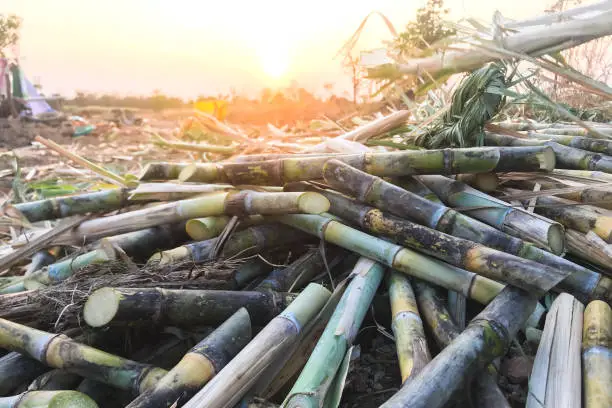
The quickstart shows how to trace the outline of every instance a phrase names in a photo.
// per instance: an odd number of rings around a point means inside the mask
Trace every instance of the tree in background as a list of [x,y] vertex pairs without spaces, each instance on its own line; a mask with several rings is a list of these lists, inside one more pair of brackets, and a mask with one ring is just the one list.
[[426,6],[418,9],[416,13],[416,19],[406,25],[405,31],[400,33],[393,41],[391,45],[393,50],[401,57],[409,57],[414,56],[426,49],[432,44],[442,39],[455,34],[455,30],[444,26],[444,18],[449,12],[449,8],[444,8],[444,4],[443,0],[427,0]]
[[17,44],[19,40],[19,29],[21,25],[21,18],[15,15],[11,14],[6,15],[4,14],[0,14],[0,57],[6,57],[5,50],[8,48]]

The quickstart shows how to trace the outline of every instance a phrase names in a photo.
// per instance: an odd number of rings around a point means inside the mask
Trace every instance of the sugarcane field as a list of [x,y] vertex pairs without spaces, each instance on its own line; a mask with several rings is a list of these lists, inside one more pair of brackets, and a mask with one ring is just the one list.
[[493,1],[465,0],[293,2],[86,2],[58,0],[51,3],[8,0],[0,12],[0,408],[612,408],[612,0]]

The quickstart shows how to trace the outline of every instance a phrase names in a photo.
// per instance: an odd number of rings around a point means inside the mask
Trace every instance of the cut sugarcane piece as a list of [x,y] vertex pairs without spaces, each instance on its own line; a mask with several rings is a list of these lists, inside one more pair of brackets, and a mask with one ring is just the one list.
[[0,396],[6,396],[21,384],[28,383],[36,378],[50,369],[36,360],[16,352],[10,352],[0,358]]
[[[555,166],[555,157],[552,149],[545,146],[535,146],[518,148],[478,148],[406,151],[386,153],[367,153],[332,156],[334,158],[361,170],[379,176],[396,176],[420,174],[448,174],[520,171],[551,171]],[[179,180],[208,183],[219,183],[265,185],[283,185],[287,182],[322,179],[324,164],[332,157],[321,156],[309,158],[287,158],[270,161],[239,163],[206,163],[190,166],[181,171]]]
[[487,172],[488,173],[483,173],[463,174],[457,175],[456,180],[460,182],[464,183],[474,188],[483,192],[492,192],[496,190],[499,184],[499,177],[495,173]]
[[292,408],[317,408],[323,404],[348,350],[352,344],[378,287],[382,279],[385,267],[367,258],[360,258],[352,272],[352,279],[307,363],[283,403],[283,407]]
[[584,305],[567,293],[562,293],[554,301],[547,315],[543,334],[538,349],[529,381],[529,387],[526,408],[554,407],[580,408],[582,403],[581,394],[581,346]]
[[599,236],[592,231],[585,234],[571,229],[566,229],[566,239],[569,253],[593,263],[601,267],[601,271],[612,278],[612,244],[608,244]]
[[325,198],[311,192],[301,193],[265,193],[249,191],[242,191],[235,193],[215,193],[196,198],[178,201],[120,214],[84,221],[76,228],[58,237],[64,243],[69,242],[81,244],[84,239],[92,240],[106,236],[120,234],[164,224],[168,224],[190,219],[208,216],[262,214],[309,213],[319,214],[328,210],[329,204]]
[[192,326],[215,326],[226,320],[240,308],[245,307],[253,318],[254,324],[261,326],[265,325],[289,305],[295,297],[293,294],[251,291],[202,290],[147,288],[118,288],[104,287],[93,292],[88,298],[83,309],[84,320],[90,327],[99,327],[109,324],[156,324],[187,327]]
[[244,349],[192,398],[182,407],[191,408],[201,407],[212,408],[231,407],[239,401],[265,370],[291,348],[297,339],[304,326],[316,315],[326,302],[330,295],[329,291],[320,285],[310,284],[300,294],[292,304],[266,326]]
[[131,391],[137,394],[149,388],[160,378],[166,374],[165,370],[125,359],[77,342],[63,335],[58,335],[31,328],[2,319],[0,319],[0,347],[19,352],[37,360],[51,367],[64,369],[82,376],[112,385],[118,388]]
[[597,139],[588,137],[565,134],[565,135],[556,130],[557,133],[547,133],[528,131],[528,137],[540,140],[550,140],[566,146],[588,151],[599,153],[607,155],[612,155],[612,140]]
[[545,248],[558,255],[564,254],[565,248],[564,227],[559,223],[518,208],[514,207],[503,201],[490,196],[461,183],[442,176],[420,176],[417,178],[429,188],[448,205],[465,208],[470,207],[487,207],[463,212],[467,215],[479,220],[509,234],[533,243]]
[[402,379],[402,383],[408,381],[420,372],[431,359],[423,327],[423,323],[419,313],[414,292],[408,278],[396,271],[391,271],[388,280],[389,298],[390,296],[392,319],[392,328],[395,339],[398,358]]
[[[212,216],[210,217],[197,218],[187,221],[185,226],[187,234],[194,240],[201,241],[217,237],[224,229],[232,218],[228,216]],[[239,219],[239,227],[244,228],[265,222],[261,216],[254,215],[252,216],[244,217]]]
[[612,309],[609,304],[602,301],[593,301],[586,306],[584,313],[582,343],[582,357],[584,401],[584,408],[604,408],[612,406],[612,351]]

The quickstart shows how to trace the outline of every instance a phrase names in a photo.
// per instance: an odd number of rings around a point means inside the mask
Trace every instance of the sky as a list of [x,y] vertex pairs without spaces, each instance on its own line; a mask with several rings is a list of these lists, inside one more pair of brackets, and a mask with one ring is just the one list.
[[[149,95],[155,90],[184,99],[233,91],[254,97],[264,87],[286,87],[293,81],[311,91],[320,93],[325,83],[331,83],[335,93],[341,94],[350,89],[350,80],[342,68],[341,58],[333,59],[338,50],[353,33],[368,13],[378,11],[387,16],[399,32],[415,16],[415,12],[426,0],[240,0],[0,0],[0,12],[15,13],[23,18],[19,56],[26,75],[32,80],[41,84],[46,94],[57,93],[68,96],[77,91],[113,93],[124,95]],[[446,0],[445,5],[451,9],[451,18],[473,17],[489,22],[496,9],[506,17],[520,19],[540,14],[553,1],[549,0]],[[358,44],[359,49],[374,49],[392,38],[383,21],[375,16],[369,22]]]

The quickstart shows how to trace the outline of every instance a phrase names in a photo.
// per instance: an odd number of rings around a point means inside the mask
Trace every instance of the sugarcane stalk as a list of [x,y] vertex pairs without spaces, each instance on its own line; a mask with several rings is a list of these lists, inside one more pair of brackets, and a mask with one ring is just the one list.
[[16,352],[10,352],[0,358],[0,396],[6,396],[17,387],[22,384],[30,382],[40,375],[49,370],[49,368],[42,364],[40,362]]
[[593,301],[587,305],[584,314],[582,345],[582,360],[584,399],[584,408],[603,408],[612,406],[612,351],[612,310],[609,304],[602,301]]
[[116,254],[108,248],[99,248],[94,250],[50,265],[38,271],[34,272],[25,278],[25,288],[28,289],[38,288],[40,284],[47,285],[63,281],[74,274],[74,272],[89,265],[107,262],[116,258]]
[[288,215],[277,217],[281,222],[323,239],[334,244],[407,274],[456,291],[481,303],[487,304],[501,291],[503,285],[492,280],[438,261],[421,254],[367,234],[356,229],[347,226],[331,218],[318,215]]
[[[606,242],[612,243],[612,215],[599,214],[591,209],[587,206],[578,206],[574,201],[552,196],[539,196],[534,197],[535,203],[535,211],[543,215],[548,218],[555,220],[570,228],[574,229],[583,233],[587,233],[592,230]],[[503,190],[510,194],[515,194],[520,192],[520,190],[508,189]]]
[[220,371],[243,348],[251,341],[251,323],[249,313],[245,308],[240,308],[213,332],[189,351],[174,368],[161,378],[153,388],[141,394],[126,407],[133,408],[166,408],[177,402],[181,404],[188,400],[204,385]]
[[238,266],[234,275],[235,287],[240,288],[244,288],[248,283],[252,281],[256,278],[264,275],[272,270],[272,266],[268,263],[258,258],[254,258]]
[[128,203],[127,198],[130,190],[126,189],[109,189],[96,192],[80,194],[71,196],[51,198],[42,200],[16,204],[13,207],[26,217],[25,218],[31,223],[42,221],[68,217],[70,216],[90,213],[111,211],[125,207]]
[[470,207],[488,207],[464,212],[469,216],[492,226],[508,234],[536,244],[551,251],[557,255],[561,255],[565,252],[564,229],[561,224],[547,219],[519,208],[515,208],[503,201],[490,196],[457,181],[441,176],[422,176],[417,179],[422,182],[447,204],[463,208]]
[[392,328],[395,339],[396,347],[402,380],[402,384],[408,381],[419,373],[428,362],[432,359],[427,344],[427,340],[424,333],[423,324],[418,309],[414,292],[407,277],[395,271],[391,271],[388,277],[388,287],[391,306],[392,318]]
[[[551,171],[555,166],[554,152],[548,148],[539,146],[518,148],[479,148],[405,151],[386,153],[364,153],[333,156],[334,158],[366,172],[379,176],[396,176],[420,174],[445,174],[478,173],[490,171],[502,172],[511,171]],[[204,163],[190,166],[181,171],[179,179],[183,181],[264,185],[282,185],[289,182],[322,179],[324,165],[332,157],[320,156],[309,158],[288,158],[271,161],[240,163]]]
[[563,271],[479,244],[434,230],[403,219],[386,214],[376,208],[358,203],[340,194],[318,190],[320,194],[325,195],[331,204],[331,212],[342,217],[348,221],[376,235],[383,235],[391,239],[398,244],[415,249],[448,263],[494,280],[503,281],[541,296],[550,290],[567,277],[570,271]]
[[0,408],[98,408],[98,405],[90,398],[86,395],[76,391],[29,391],[16,396],[10,397],[0,398]]
[[[608,155],[612,155],[612,140],[598,139],[580,136],[565,134],[564,135],[561,129],[554,130],[554,134],[529,131],[527,137],[539,140],[550,140],[566,146],[597,153]],[[585,129],[580,129],[580,131],[585,131]]]
[[581,395],[581,366],[580,353],[584,306],[572,296],[566,293],[562,293],[554,301],[547,315],[543,335],[538,348],[529,380],[529,386],[526,408],[547,407],[557,407],[580,408],[582,400]]
[[561,169],[554,169],[552,172],[552,176],[558,175],[582,178],[592,179],[596,179],[596,181],[607,182],[612,182],[612,175],[604,172],[598,171],[583,170]]
[[[201,241],[217,237],[225,229],[231,218],[230,216],[213,216],[209,217],[197,218],[187,221],[185,228],[188,235],[194,240]],[[245,228],[249,226],[259,224],[265,221],[259,216],[248,216],[240,219],[239,226]]]
[[[352,193],[360,200],[399,217],[413,220],[428,227],[445,233],[489,246],[495,249],[525,258],[562,270],[568,270],[572,273],[561,282],[560,289],[569,291],[583,298],[599,298],[612,299],[612,280],[541,249],[449,208],[438,202],[426,199],[379,178],[360,171],[334,160],[330,160],[326,165],[325,179],[328,184],[340,191]],[[465,295],[462,291],[454,290]]]
[[473,319],[465,330],[460,334],[414,378],[403,386],[397,393],[381,406],[381,408],[407,407],[416,408],[435,408],[443,406],[461,385],[465,378],[481,370],[485,365],[506,352],[512,339],[532,312],[537,302],[536,298],[519,289],[508,286],[478,315]]
[[104,287],[93,292],[88,298],[83,309],[84,320],[90,327],[100,327],[110,324],[154,324],[185,327],[210,325],[215,326],[226,320],[243,306],[253,318],[254,324],[261,326],[265,325],[283,310],[295,298],[293,294],[252,291],[203,290],[146,288],[118,288]]
[[330,153],[327,152],[323,153],[319,153],[289,154],[291,153],[283,154],[259,154],[236,156],[225,162],[226,163],[242,163],[255,162],[268,161],[289,158],[308,158],[326,156],[326,157],[335,156],[339,155],[341,153]]
[[81,243],[85,237],[90,240],[110,235],[115,235],[164,224],[168,224],[199,217],[225,215],[272,214],[295,213],[319,213],[327,211],[329,204],[325,198],[313,193],[264,193],[249,191],[243,191],[236,193],[215,193],[201,197],[169,203],[161,205],[102,218],[87,220],[62,237],[73,242]]
[[183,142],[169,141],[163,138],[157,134],[152,134],[153,144],[160,147],[178,150],[192,151],[204,153],[208,152],[213,153],[227,154],[231,154],[235,152],[235,146],[213,145],[202,143],[189,143]]
[[551,147],[556,158],[556,166],[560,168],[587,170],[595,170],[608,173],[612,173],[612,156],[603,155],[601,154],[566,146],[556,142],[550,141],[544,141],[529,139],[520,139],[509,136],[489,133],[487,132],[485,136],[485,143],[490,146],[496,146],[505,147],[512,146],[516,147],[521,146],[533,146],[537,145]]
[[569,253],[593,263],[601,267],[601,271],[608,276],[612,276],[612,247],[596,234],[592,230],[586,234],[570,229],[566,229],[566,239]]
[[457,181],[464,183],[478,190],[485,192],[492,192],[496,190],[499,184],[499,177],[494,173],[489,172],[485,173],[461,174],[456,177]]
[[[303,329],[298,340],[288,352],[283,359],[279,360],[277,364],[269,368],[255,384],[249,393],[267,399],[271,399],[281,394],[284,398],[289,391],[292,385],[312,354],[329,321],[340,301],[348,285],[348,280],[343,280],[336,287],[334,291],[320,311]],[[244,398],[248,400],[248,395]]]
[[[295,261],[286,267],[274,269],[263,281],[258,284],[255,290],[266,291],[285,292],[292,291],[301,289],[317,275],[326,269],[325,260],[319,248],[310,250]],[[337,264],[346,253],[333,250],[331,251],[326,251],[328,262],[327,266],[331,269]]]
[[234,186],[219,184],[192,184],[184,183],[180,184],[174,183],[140,183],[135,189],[131,190],[128,198],[130,202],[155,201],[172,201],[190,198],[194,196],[223,191],[229,191],[236,190]]
[[30,263],[27,267],[26,271],[23,275],[27,276],[40,269],[55,262],[61,250],[61,247],[52,247],[52,248],[39,251],[35,254],[34,254]]
[[342,297],[313,352],[297,380],[283,403],[283,407],[290,408],[316,408],[322,406],[328,392],[348,349],[352,344],[383,276],[385,268],[380,264],[366,258],[360,258],[352,273],[353,277]]
[[138,178],[141,181],[164,180],[169,180],[178,179],[179,173],[186,167],[190,165],[187,163],[175,163],[155,162],[153,163],[148,163],[143,169]]
[[28,390],[35,391],[48,391],[67,390],[71,390],[78,386],[82,380],[82,376],[59,369],[55,369],[42,374],[38,377],[28,386]]
[[330,292],[322,286],[315,284],[310,284],[302,292],[283,312],[262,329],[256,337],[209,382],[192,398],[185,404],[184,408],[206,407],[210,408],[231,407],[242,398],[252,385],[256,382],[263,371],[293,346],[303,328],[319,311],[330,296]]
[[63,281],[73,275],[75,271],[92,264],[101,263],[116,259],[117,255],[116,247],[135,260],[145,260],[156,251],[174,247],[187,239],[183,223],[170,225],[164,225],[105,238],[100,241],[100,247],[89,252],[54,263],[28,275],[25,281],[25,288],[36,288],[39,284],[48,285]]
[[[587,129],[579,127],[574,126],[570,127],[560,127],[554,126],[552,127],[539,129],[539,132],[546,134],[555,133],[553,134],[572,136],[590,136],[591,132]],[[594,123],[592,127],[598,132],[612,136],[612,127],[607,126],[593,126],[594,125],[602,125]]]
[[77,342],[63,335],[58,335],[31,328],[2,319],[0,319],[0,347],[24,354],[54,368],[58,368],[126,390],[130,390],[135,393],[139,393],[149,388],[160,378],[165,375],[167,371],[148,365],[135,362],[116,356]]
[[[418,305],[422,315],[429,327],[436,343],[442,350],[461,334],[462,329],[453,320],[443,301],[439,296],[436,290],[429,285],[421,281],[417,281],[414,286],[416,290]],[[477,407],[509,407],[508,402],[494,380],[492,373],[495,372],[493,365],[489,365],[485,370],[476,377],[473,385],[476,392]],[[487,404],[482,400],[486,400],[490,403]]]
[[[275,224],[267,224],[247,228],[247,229],[233,233],[224,245],[218,256],[225,258],[231,257],[240,254],[246,256],[257,253],[267,248],[272,248],[282,245],[289,245],[304,240],[306,236],[284,226]],[[219,238],[215,238],[189,244],[153,255],[148,262],[157,262],[162,265],[190,260],[197,263],[209,260],[214,252]]]

